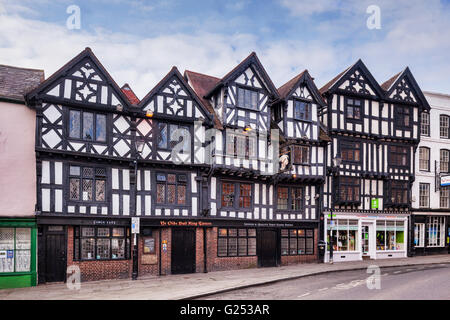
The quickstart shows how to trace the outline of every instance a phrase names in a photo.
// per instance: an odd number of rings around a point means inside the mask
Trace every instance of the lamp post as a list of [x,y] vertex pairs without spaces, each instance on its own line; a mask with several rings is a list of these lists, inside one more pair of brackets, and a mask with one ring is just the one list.
[[[330,258],[329,260],[330,264],[333,264],[333,212],[333,204],[330,209]],[[339,167],[341,163],[342,159],[339,155],[336,155],[333,159],[333,166],[332,170],[334,174],[335,174],[338,169],[339,171]]]
[[[135,176],[134,191],[135,202],[134,209],[134,216],[136,216],[137,211],[136,213],[137,189],[137,178],[138,160],[139,156],[142,152],[144,147],[144,141],[140,140],[136,140],[135,145],[136,149],[135,158],[133,161],[134,165],[134,178]],[[138,274],[138,252],[137,233],[134,233],[133,238],[134,236],[133,243],[133,263],[132,280],[137,280]]]

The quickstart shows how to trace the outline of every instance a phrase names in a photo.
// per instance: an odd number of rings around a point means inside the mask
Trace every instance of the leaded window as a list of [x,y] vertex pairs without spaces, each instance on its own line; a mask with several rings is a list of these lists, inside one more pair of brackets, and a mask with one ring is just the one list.
[[298,100],[294,100],[294,118],[298,120],[302,120],[307,121],[311,120],[311,105],[310,103]]
[[338,198],[339,202],[352,202],[350,203],[360,202],[360,179],[355,177],[352,177],[342,176],[340,177],[339,178],[339,187]]
[[281,229],[281,255],[310,255],[314,254],[314,230],[310,229]]
[[430,171],[430,149],[426,147],[420,147],[419,150],[419,170],[426,171]]
[[223,208],[228,208],[248,210],[252,208],[253,191],[252,184],[245,183],[231,182],[227,182],[223,181],[221,187],[221,203]]
[[388,192],[388,198],[390,195],[390,201],[392,205],[397,205],[395,204],[404,205],[408,203],[408,182],[406,181],[391,181],[390,184],[390,192]]
[[243,158],[248,159],[256,159],[257,153],[257,138],[255,134],[243,133],[231,132],[227,132],[226,139],[226,152],[228,156]]
[[75,201],[102,202],[106,202],[106,169],[101,167],[84,167],[72,165],[69,168],[69,200]]
[[277,210],[285,210],[294,211],[298,212],[304,210],[304,189],[300,187],[277,187]]
[[130,229],[125,227],[89,227],[74,227],[74,260],[109,260],[130,259]]
[[254,90],[242,88],[243,87],[238,87],[238,107],[250,109],[255,110],[257,110],[258,100],[258,92]]
[[68,126],[69,138],[83,140],[87,141],[106,142],[106,115],[98,113],[84,111],[74,110],[69,110],[69,124]]
[[389,148],[389,165],[394,166],[403,167],[407,167],[409,164],[409,148],[407,147],[390,145]]
[[411,126],[411,108],[408,106],[395,106],[394,117],[394,121],[396,125],[396,128],[403,129],[409,129]]
[[361,160],[361,143],[359,142],[355,142],[341,141],[340,144],[341,156],[343,161],[352,162],[358,162],[358,164]]
[[292,159],[293,164],[310,164],[310,147],[308,146],[300,146],[294,145],[296,146],[292,146],[292,151],[293,155]]
[[174,205],[183,206],[187,204],[187,187],[186,189],[187,182],[187,178],[186,174],[166,173],[156,173],[156,193],[157,191],[156,202],[158,204],[167,204]]
[[160,122],[158,125],[157,143],[158,149],[172,150],[174,147],[180,143],[182,143],[180,151],[183,153],[190,153],[191,139],[189,128],[190,127]]
[[358,99],[350,98],[346,98],[346,118],[351,121],[361,121],[362,119],[361,115],[362,113],[362,104],[363,106],[362,100]]
[[236,228],[218,228],[218,239],[217,254],[219,257],[242,256],[256,256],[256,229]]

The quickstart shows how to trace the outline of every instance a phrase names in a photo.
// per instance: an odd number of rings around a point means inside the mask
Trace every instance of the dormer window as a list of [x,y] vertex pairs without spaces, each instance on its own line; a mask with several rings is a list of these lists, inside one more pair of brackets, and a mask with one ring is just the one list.
[[249,89],[240,87],[238,87],[238,107],[255,110],[257,110],[258,98],[258,92],[254,90]]
[[311,119],[311,105],[310,103],[298,100],[294,100],[294,118],[298,120],[306,121],[310,121]]
[[77,139],[87,141],[106,142],[106,115],[76,110],[70,110],[69,115],[69,124],[68,128],[69,138],[73,139]]

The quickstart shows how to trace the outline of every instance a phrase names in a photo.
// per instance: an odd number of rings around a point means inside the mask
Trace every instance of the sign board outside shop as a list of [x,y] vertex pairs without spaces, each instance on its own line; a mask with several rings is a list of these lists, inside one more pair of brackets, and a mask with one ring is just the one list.
[[132,227],[132,234],[139,234],[140,226],[140,218],[138,217],[133,217],[130,219],[132,219],[131,223]]
[[442,176],[440,179],[440,185],[443,186],[450,186],[450,175],[445,175],[447,176]]
[[371,200],[371,209],[378,209],[379,207],[379,199],[377,198],[375,198]]

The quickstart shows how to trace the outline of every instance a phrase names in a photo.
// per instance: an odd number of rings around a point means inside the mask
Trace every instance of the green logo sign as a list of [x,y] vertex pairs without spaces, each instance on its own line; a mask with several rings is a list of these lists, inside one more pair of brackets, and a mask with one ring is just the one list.
[[374,209],[378,209],[379,207],[379,199],[377,198],[373,199],[371,201],[371,208]]

